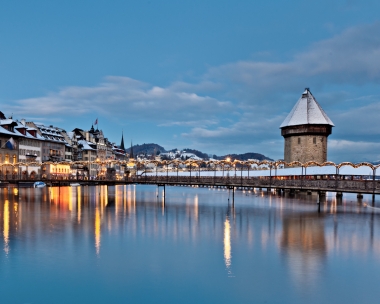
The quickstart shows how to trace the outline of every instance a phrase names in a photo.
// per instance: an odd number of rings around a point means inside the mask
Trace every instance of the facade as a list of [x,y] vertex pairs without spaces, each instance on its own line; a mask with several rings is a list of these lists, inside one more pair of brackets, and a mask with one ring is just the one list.
[[41,175],[42,173],[42,178],[47,178],[47,177],[55,179],[63,180],[67,179],[72,176],[70,165],[66,164],[54,164],[56,165],[50,164],[43,164],[42,166],[42,170]]
[[[19,132],[14,128],[18,124],[10,118],[7,119],[1,111],[0,113],[0,162],[2,165],[0,168],[0,174],[2,175],[17,174],[18,172],[17,168],[16,168],[11,165],[18,162],[19,153],[18,152],[18,144]],[[12,143],[11,145],[7,143]]]
[[23,177],[32,176],[37,174],[41,174],[41,170],[40,166],[32,163],[40,163],[41,161],[42,148],[44,139],[39,135],[36,129],[26,126],[25,120],[21,120],[21,122],[17,121],[18,125],[15,129],[25,136],[19,138],[18,142],[19,142],[18,148],[19,152],[19,162],[26,164],[20,167],[20,172]]
[[308,88],[306,88],[301,97],[280,127],[281,133],[285,140],[284,147],[284,161],[289,163],[294,161],[298,161],[304,163],[311,161],[322,163],[327,161],[327,137],[331,134],[334,124],[323,110]]
[[42,162],[50,161],[59,162],[65,160],[65,153],[66,147],[65,149],[67,143],[61,133],[62,129],[57,128],[51,125],[47,126],[40,124],[36,124],[33,122],[26,122],[26,126],[37,129],[38,134],[44,139],[42,147],[42,151],[41,158]]

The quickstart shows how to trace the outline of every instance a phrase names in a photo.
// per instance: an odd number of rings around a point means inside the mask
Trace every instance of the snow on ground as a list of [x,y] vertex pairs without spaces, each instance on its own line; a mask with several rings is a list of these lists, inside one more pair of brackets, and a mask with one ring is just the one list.
[[[250,177],[257,176],[285,176],[302,175],[302,168],[297,166],[296,168],[292,168],[265,170],[245,170],[241,172],[238,168],[236,171],[236,176]],[[191,171],[179,169],[178,174],[180,176],[200,176],[221,176],[235,176],[235,170],[230,170],[206,171],[195,169]],[[373,172],[370,167],[366,167],[354,168],[350,166],[344,166],[339,169],[339,174],[344,175],[362,175],[366,176],[371,175],[372,177]],[[310,167],[306,168],[306,174],[304,171],[303,173],[307,175],[329,175],[336,174],[336,168],[332,166],[327,166],[325,167]],[[158,169],[157,175],[162,175],[177,176],[177,172],[177,170],[171,170],[167,171]],[[152,172],[145,173],[149,176],[155,176],[157,171],[153,170]],[[379,174],[380,172],[380,168],[374,173]],[[139,171],[138,174],[139,175],[144,171]]]

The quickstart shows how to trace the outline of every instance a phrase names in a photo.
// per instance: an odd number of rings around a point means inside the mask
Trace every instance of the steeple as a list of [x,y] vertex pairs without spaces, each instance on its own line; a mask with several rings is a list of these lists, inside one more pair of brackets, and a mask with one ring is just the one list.
[[133,159],[134,158],[133,151],[132,141],[131,140],[130,154],[130,158]]
[[94,129],[93,124],[89,132],[92,133],[94,133]]
[[121,140],[120,149],[123,149],[121,150],[125,151],[124,141],[123,136],[123,130],[122,132],[122,136]]

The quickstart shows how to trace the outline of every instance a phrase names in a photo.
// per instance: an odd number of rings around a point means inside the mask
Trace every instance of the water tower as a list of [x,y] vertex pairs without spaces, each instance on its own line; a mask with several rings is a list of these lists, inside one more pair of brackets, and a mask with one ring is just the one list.
[[281,134],[285,138],[284,151],[284,160],[287,162],[298,161],[302,163],[309,161],[314,161],[321,163],[327,161],[327,138],[332,132],[333,123],[310,92],[309,88],[306,88],[301,97],[295,105],[292,110],[280,126]]

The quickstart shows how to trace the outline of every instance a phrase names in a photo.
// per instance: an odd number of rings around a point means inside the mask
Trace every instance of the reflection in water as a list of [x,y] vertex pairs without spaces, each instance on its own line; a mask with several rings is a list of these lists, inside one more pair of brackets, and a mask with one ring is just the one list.
[[226,267],[229,271],[230,274],[231,258],[231,231],[230,222],[228,217],[227,215],[224,224],[224,258]]
[[[7,261],[18,254],[33,253],[39,247],[41,256],[54,250],[54,254],[70,255],[72,250],[75,259],[82,254],[81,264],[88,262],[88,247],[98,266],[120,249],[123,262],[113,260],[107,269],[117,269],[121,264],[130,265],[127,272],[139,269],[138,275],[151,270],[146,265],[150,265],[161,280],[167,270],[169,274],[171,265],[180,268],[181,278],[195,269],[203,269],[209,273],[223,273],[223,279],[232,275],[232,254],[233,258],[233,278],[228,280],[259,281],[258,275],[275,271],[275,275],[285,279],[281,284],[291,284],[297,290],[315,290],[326,279],[324,268],[332,266],[327,261],[335,256],[360,256],[371,253],[375,258],[380,256],[380,239],[378,215],[364,211],[354,203],[351,209],[345,204],[339,206],[335,203],[325,202],[319,215],[315,204],[297,199],[264,195],[236,195],[234,209],[227,204],[227,191],[174,187],[167,190],[166,199],[157,195],[155,188],[146,186],[127,185],[111,187],[101,186],[64,187],[58,188],[8,190],[0,188],[0,225],[3,229],[3,250],[0,259],[5,256]],[[131,258],[131,253],[140,248],[137,259]],[[273,266],[280,263],[286,264],[285,271]],[[187,262],[182,264],[176,261],[186,257]],[[208,276],[203,273],[195,281]],[[166,258],[170,261],[160,269]],[[207,269],[215,264],[218,269]],[[141,260],[143,265],[135,266]],[[214,263],[216,256],[220,259]]]
[[3,230],[4,246],[4,250],[7,255],[9,252],[9,224],[10,220],[9,215],[9,200],[5,200],[4,206],[3,219]]
[[100,247],[101,229],[101,221],[99,207],[96,207],[95,222],[95,242],[96,254],[99,255]]
[[324,260],[326,255],[326,242],[324,232],[324,224],[323,219],[324,218],[315,213],[310,214],[300,214],[299,217],[289,216],[285,216],[283,220],[283,228],[281,242],[281,246],[286,254],[291,272],[297,286],[302,287],[315,285],[315,282],[318,278],[321,268],[324,264]]

